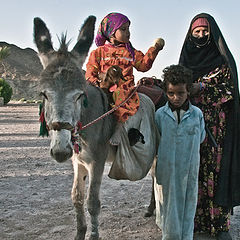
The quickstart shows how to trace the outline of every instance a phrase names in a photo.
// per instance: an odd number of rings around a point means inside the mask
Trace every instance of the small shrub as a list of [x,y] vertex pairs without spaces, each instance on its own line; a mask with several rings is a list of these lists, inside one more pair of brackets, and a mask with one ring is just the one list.
[[2,46],[4,47],[0,47],[0,61],[1,61],[10,55],[10,48],[6,46]]
[[7,104],[10,100],[12,96],[13,91],[12,90],[11,86],[2,78],[0,78],[0,97],[3,97],[4,101],[4,104]]

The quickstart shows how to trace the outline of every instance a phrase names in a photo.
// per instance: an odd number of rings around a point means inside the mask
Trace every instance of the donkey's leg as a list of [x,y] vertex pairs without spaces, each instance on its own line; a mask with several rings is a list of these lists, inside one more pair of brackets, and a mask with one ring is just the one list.
[[154,188],[154,178],[152,175],[152,188],[151,197],[150,204],[147,209],[147,212],[143,215],[146,217],[151,217],[153,214],[156,207],[155,199]]
[[157,158],[155,157],[153,164],[150,170],[151,178],[152,176],[152,189],[151,196],[150,205],[148,207],[147,211],[144,216],[147,217],[151,217],[153,214],[156,207],[155,195],[154,182],[155,173]]
[[85,167],[77,162],[79,161],[73,157],[73,159],[74,179],[73,184],[71,198],[72,196],[72,201],[74,205],[76,211],[77,225],[77,234],[75,238],[75,240],[84,240],[87,229],[86,220],[84,210],[84,200],[85,180],[86,178],[88,173]]
[[87,204],[89,213],[91,217],[91,235],[89,239],[92,240],[98,240],[99,238],[98,225],[99,225],[98,218],[100,211],[100,203],[99,194],[102,178],[104,167],[104,162],[99,159],[98,160],[99,162],[94,161],[91,165],[89,171],[89,184],[88,193]]

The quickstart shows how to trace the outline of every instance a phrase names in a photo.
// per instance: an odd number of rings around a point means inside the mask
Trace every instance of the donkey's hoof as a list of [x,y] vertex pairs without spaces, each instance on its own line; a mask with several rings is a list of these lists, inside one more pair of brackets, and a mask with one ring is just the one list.
[[78,231],[76,236],[75,236],[74,240],[85,240],[85,236],[87,228],[88,227],[84,227],[81,231]]
[[76,235],[74,239],[75,240],[84,240],[85,238],[85,236],[81,235]]
[[149,217],[153,216],[153,212],[149,211],[147,211],[144,215],[144,217]]
[[99,240],[99,234],[95,232],[91,232],[91,236],[90,236],[89,240]]

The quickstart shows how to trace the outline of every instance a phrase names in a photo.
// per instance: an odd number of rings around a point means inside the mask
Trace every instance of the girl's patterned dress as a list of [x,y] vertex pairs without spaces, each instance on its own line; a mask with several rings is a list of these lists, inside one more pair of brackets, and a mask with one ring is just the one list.
[[[86,79],[91,82],[96,82],[100,73],[106,73],[110,66],[117,65],[121,68],[124,79],[118,84],[118,88],[114,91],[113,96],[114,101],[117,106],[128,97],[135,87],[133,72],[133,67],[137,70],[142,72],[146,72],[151,68],[154,61],[159,51],[159,50],[154,47],[150,47],[145,55],[140,51],[134,50],[135,55],[134,59],[126,48],[124,44],[116,46],[110,44],[106,44],[99,47],[91,52],[87,65],[86,75]],[[136,92],[124,105],[117,109],[114,113],[120,122],[125,122],[129,116],[134,115],[137,111],[139,107],[139,98]]]
[[208,135],[207,135],[205,140],[201,146],[200,154],[201,156],[200,162],[199,179],[198,204],[195,219],[195,232],[208,232],[214,236],[220,231],[229,231],[229,209],[219,206],[214,203],[214,198],[218,182],[218,178],[223,150],[223,142],[226,131],[226,119],[228,115],[228,101],[233,100],[233,83],[231,79],[230,70],[227,66],[223,66],[209,73],[207,76],[199,78],[197,81],[203,83],[203,89],[200,96],[195,99],[197,106],[202,110],[205,120],[206,125],[216,141],[218,147],[214,147]]

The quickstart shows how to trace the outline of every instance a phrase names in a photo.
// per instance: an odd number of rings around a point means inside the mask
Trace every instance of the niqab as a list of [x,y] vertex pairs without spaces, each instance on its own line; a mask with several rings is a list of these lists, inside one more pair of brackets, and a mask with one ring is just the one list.
[[[222,65],[225,61],[223,56],[219,51],[215,42],[215,38],[216,39],[221,36],[223,38],[221,33],[219,29],[214,20],[209,15],[205,16],[206,15],[199,14],[192,20],[184,43],[180,57],[179,63],[192,70],[193,72],[193,81],[197,81],[197,78],[201,77],[213,70],[217,67]],[[210,34],[210,38],[204,41],[207,43],[202,46],[196,44],[196,41],[192,35],[192,25],[196,19],[202,17],[207,19],[209,23],[210,29],[209,28]]]

